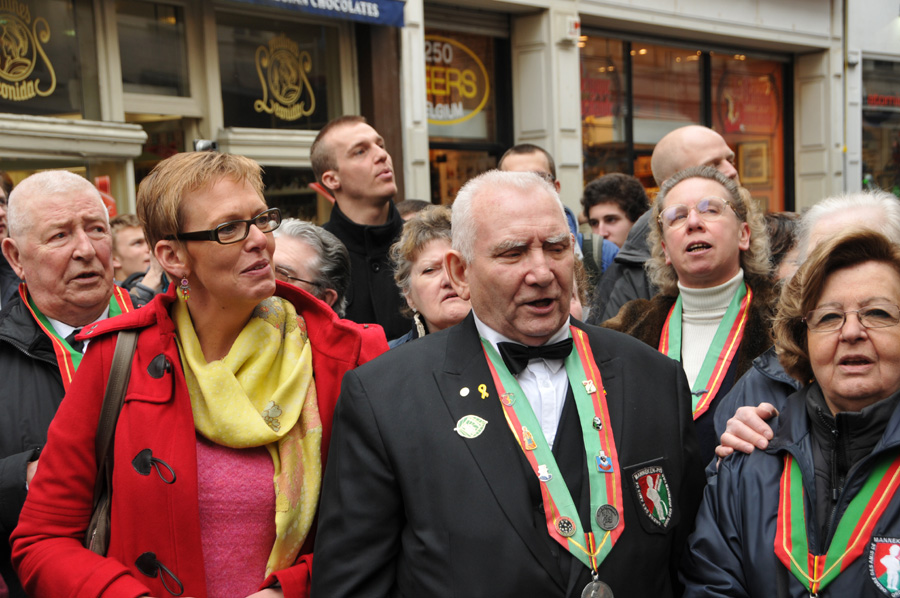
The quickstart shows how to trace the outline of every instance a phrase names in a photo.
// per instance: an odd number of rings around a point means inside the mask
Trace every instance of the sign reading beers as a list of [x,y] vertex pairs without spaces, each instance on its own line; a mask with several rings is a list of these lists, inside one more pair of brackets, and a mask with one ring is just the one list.
[[[426,88],[427,97],[426,108],[430,127],[448,127],[469,122],[477,128],[482,129],[480,135],[473,135],[474,130],[460,136],[486,136],[486,130],[479,123],[485,123],[484,112],[491,104],[491,77],[484,63],[491,65],[491,38],[471,35],[452,38],[445,35],[430,33],[425,35]],[[459,135],[460,132],[443,131],[443,135]]]

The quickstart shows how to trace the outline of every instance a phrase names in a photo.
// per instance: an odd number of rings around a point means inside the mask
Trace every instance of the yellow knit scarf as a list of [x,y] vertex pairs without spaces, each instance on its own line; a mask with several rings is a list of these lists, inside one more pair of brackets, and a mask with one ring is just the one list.
[[209,363],[205,360],[185,301],[174,302],[173,315],[177,330],[178,344],[190,396],[196,431],[217,444],[234,448],[266,446],[274,462],[274,474],[276,539],[267,563],[266,575],[293,565],[312,524],[320,491],[322,426],[318,410],[312,367],[312,354],[305,323],[288,301],[273,296],[259,304],[224,359]]

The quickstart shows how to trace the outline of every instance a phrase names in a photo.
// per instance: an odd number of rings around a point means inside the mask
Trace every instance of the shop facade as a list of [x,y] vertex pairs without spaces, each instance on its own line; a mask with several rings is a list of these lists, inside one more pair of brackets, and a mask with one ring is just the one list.
[[[290,216],[321,222],[327,219],[331,205],[307,186],[313,179],[308,150],[320,127],[341,114],[362,113],[381,129],[398,132],[387,140],[396,159],[402,162],[402,144],[396,98],[399,83],[399,30],[403,23],[403,3],[396,0],[282,2],[278,0],[241,0],[213,2],[122,0],[111,2],[84,0],[5,0],[0,3],[0,18],[6,21],[7,51],[0,66],[0,124],[5,132],[0,143],[0,166],[17,180],[44,168],[68,168],[94,181],[105,176],[120,212],[133,211],[136,184],[161,160],[177,152],[192,150],[196,139],[214,140],[220,150],[249,156],[264,165],[267,200]],[[377,76],[371,76],[373,60],[380,66]]]

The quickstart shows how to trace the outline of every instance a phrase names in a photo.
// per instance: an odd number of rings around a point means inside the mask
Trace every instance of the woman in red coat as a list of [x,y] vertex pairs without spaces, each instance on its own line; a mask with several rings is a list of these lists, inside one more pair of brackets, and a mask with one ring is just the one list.
[[[313,525],[333,411],[343,374],[366,359],[360,356],[363,340],[355,326],[339,319],[325,304],[292,286],[276,283],[272,267],[273,231],[282,221],[279,211],[265,206],[259,165],[244,157],[208,152],[178,154],[160,163],[141,184],[137,200],[139,217],[157,259],[178,287],[131,314],[99,323],[82,334],[92,345],[55,419],[13,539],[13,562],[28,593],[34,596],[87,596],[304,597],[308,595]],[[138,329],[140,333],[115,438],[110,544],[106,558],[82,547],[90,516],[96,474],[95,435],[118,330]]]

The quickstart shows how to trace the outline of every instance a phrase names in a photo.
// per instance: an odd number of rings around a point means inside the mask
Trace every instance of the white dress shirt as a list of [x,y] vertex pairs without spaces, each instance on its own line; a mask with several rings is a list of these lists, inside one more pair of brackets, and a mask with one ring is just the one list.
[[[569,383],[563,360],[559,359],[548,360],[540,358],[530,360],[527,366],[516,378],[521,388],[532,407],[548,444],[552,449],[568,389]],[[499,354],[498,342],[512,342],[521,344],[495,331],[473,314],[478,334],[490,343]],[[555,343],[569,337],[569,320],[544,344]]]
[[[64,339],[70,335],[75,330],[80,327],[74,327],[55,319],[47,317],[47,319],[57,334]],[[105,319],[109,316],[109,308],[108,305],[99,318],[98,318],[86,326]],[[82,354],[86,351],[90,341],[89,339],[84,341]]]

